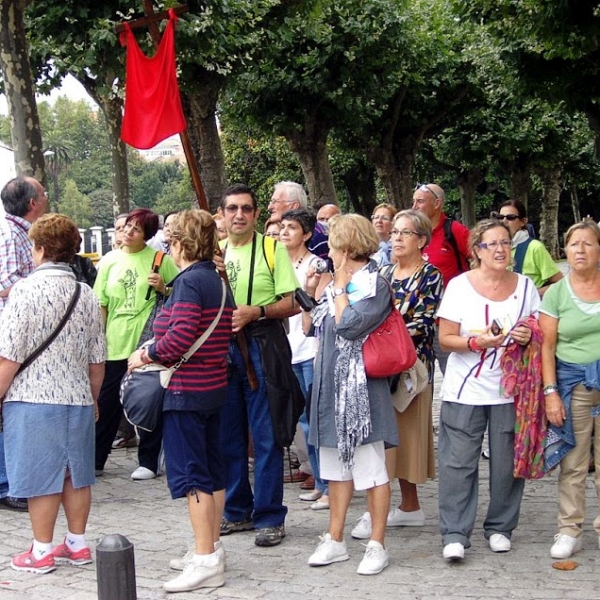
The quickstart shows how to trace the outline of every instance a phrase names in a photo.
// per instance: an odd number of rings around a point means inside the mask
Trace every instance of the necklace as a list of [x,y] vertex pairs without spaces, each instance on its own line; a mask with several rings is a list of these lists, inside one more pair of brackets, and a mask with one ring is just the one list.
[[299,259],[298,258],[294,264],[295,269],[297,270],[303,261],[305,257],[309,254],[309,251],[307,250],[306,249],[304,253]]

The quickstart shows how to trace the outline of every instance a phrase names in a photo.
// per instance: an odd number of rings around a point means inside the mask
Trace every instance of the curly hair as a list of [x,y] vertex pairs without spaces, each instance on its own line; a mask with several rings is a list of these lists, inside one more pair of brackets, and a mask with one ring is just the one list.
[[75,222],[65,215],[53,213],[47,213],[36,220],[31,227],[28,234],[35,247],[44,249],[44,258],[49,261],[58,262],[71,263],[81,244],[81,237],[79,231]]
[[219,239],[216,222],[208,211],[197,209],[191,209],[179,212],[172,222],[170,236],[172,244],[175,240],[179,242],[183,259],[190,262],[212,260],[217,249]]
[[368,260],[371,255],[378,251],[379,247],[379,237],[373,225],[369,220],[362,216],[357,214],[346,214],[344,215],[336,215],[329,220],[329,246],[335,249],[348,252],[349,259],[358,260]]

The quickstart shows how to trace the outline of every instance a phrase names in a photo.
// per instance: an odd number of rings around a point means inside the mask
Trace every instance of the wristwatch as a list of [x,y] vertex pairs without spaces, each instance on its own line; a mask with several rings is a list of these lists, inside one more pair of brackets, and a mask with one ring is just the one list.
[[340,288],[334,288],[333,291],[333,297],[336,297],[346,294],[346,289],[342,287],[338,287]]
[[265,320],[266,318],[266,311],[264,306],[259,306],[260,311],[260,315],[258,319],[259,320]]

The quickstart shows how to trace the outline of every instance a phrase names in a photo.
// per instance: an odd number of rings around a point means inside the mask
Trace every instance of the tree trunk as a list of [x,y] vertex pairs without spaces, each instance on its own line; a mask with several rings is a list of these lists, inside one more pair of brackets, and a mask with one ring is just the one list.
[[477,219],[476,214],[475,200],[477,187],[483,180],[483,173],[480,168],[462,172],[458,177],[458,183],[460,195],[462,222],[466,227],[471,228],[475,225]]
[[111,155],[111,176],[113,196],[113,212],[115,217],[119,214],[130,212],[130,194],[128,172],[127,149],[126,145],[120,138],[123,114],[123,99],[112,93],[111,83],[115,78],[115,74],[111,72],[105,74],[105,79],[108,84],[105,88],[109,90],[107,95],[99,95],[97,81],[84,75],[72,74],[77,78],[101,109],[107,125],[110,151]]
[[193,93],[182,93],[182,103],[186,117],[188,133],[196,161],[199,166],[201,180],[211,211],[215,212],[220,204],[222,194],[227,185],[227,181],[224,158],[217,124],[216,113],[217,102],[223,83],[222,77],[210,73],[199,76],[200,81]]
[[576,185],[572,185],[569,190],[574,219],[573,223],[577,223],[581,221],[581,216],[578,197],[577,189]]
[[45,186],[46,180],[42,141],[34,89],[34,82],[29,60],[23,17],[24,11],[30,0],[1,0],[0,5],[0,62],[10,118],[12,144],[17,175],[33,176]]
[[285,136],[292,150],[298,157],[306,183],[311,205],[315,210],[326,204],[339,204],[334,184],[328,155],[327,140],[330,128],[313,116],[307,116],[303,130],[299,131],[295,130],[287,132]]
[[402,202],[404,186],[402,177],[394,156],[390,149],[382,148],[376,148],[369,151],[369,156],[376,168],[377,174],[383,186],[386,196],[386,201],[398,208],[402,207]]
[[544,171],[540,173],[543,189],[543,196],[542,211],[540,225],[540,240],[543,242],[550,253],[555,260],[559,258],[559,251],[560,243],[558,237],[558,212],[561,188],[561,174],[560,170],[554,170],[552,171]]
[[345,186],[345,191],[353,206],[354,212],[370,217],[377,203],[375,180],[375,173],[372,166],[365,163],[353,165],[353,168],[342,176]]

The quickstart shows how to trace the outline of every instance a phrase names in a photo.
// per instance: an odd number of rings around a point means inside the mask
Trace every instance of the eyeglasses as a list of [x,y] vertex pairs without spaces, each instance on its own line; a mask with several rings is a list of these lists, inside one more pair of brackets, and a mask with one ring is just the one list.
[[434,192],[434,191],[430,186],[430,184],[421,183],[417,183],[416,188],[415,186],[415,191],[420,190],[426,191],[432,194],[436,199],[440,199],[440,196]]
[[283,203],[290,203],[295,202],[292,200],[286,200],[279,198],[273,199],[273,197],[270,201],[270,204]]
[[520,218],[519,215],[513,214],[511,214],[503,215],[497,212],[492,212],[490,216],[495,219],[502,220],[507,220],[511,222],[516,220]]
[[235,214],[240,210],[245,214],[250,214],[255,212],[255,208],[251,205],[244,205],[240,206],[234,205],[225,205],[225,211],[232,215]]
[[392,229],[391,234],[392,236],[396,236],[402,238],[409,238],[413,235],[419,236],[420,234],[418,232],[410,230],[405,229],[403,230]]
[[511,241],[505,239],[503,240],[490,242],[488,243],[481,243],[477,246],[482,249],[488,249],[494,251],[496,251],[499,247],[503,248],[507,248],[511,246]]
[[371,216],[371,220],[374,221],[380,220],[388,222],[392,220],[392,218],[391,217],[386,215],[377,214]]

